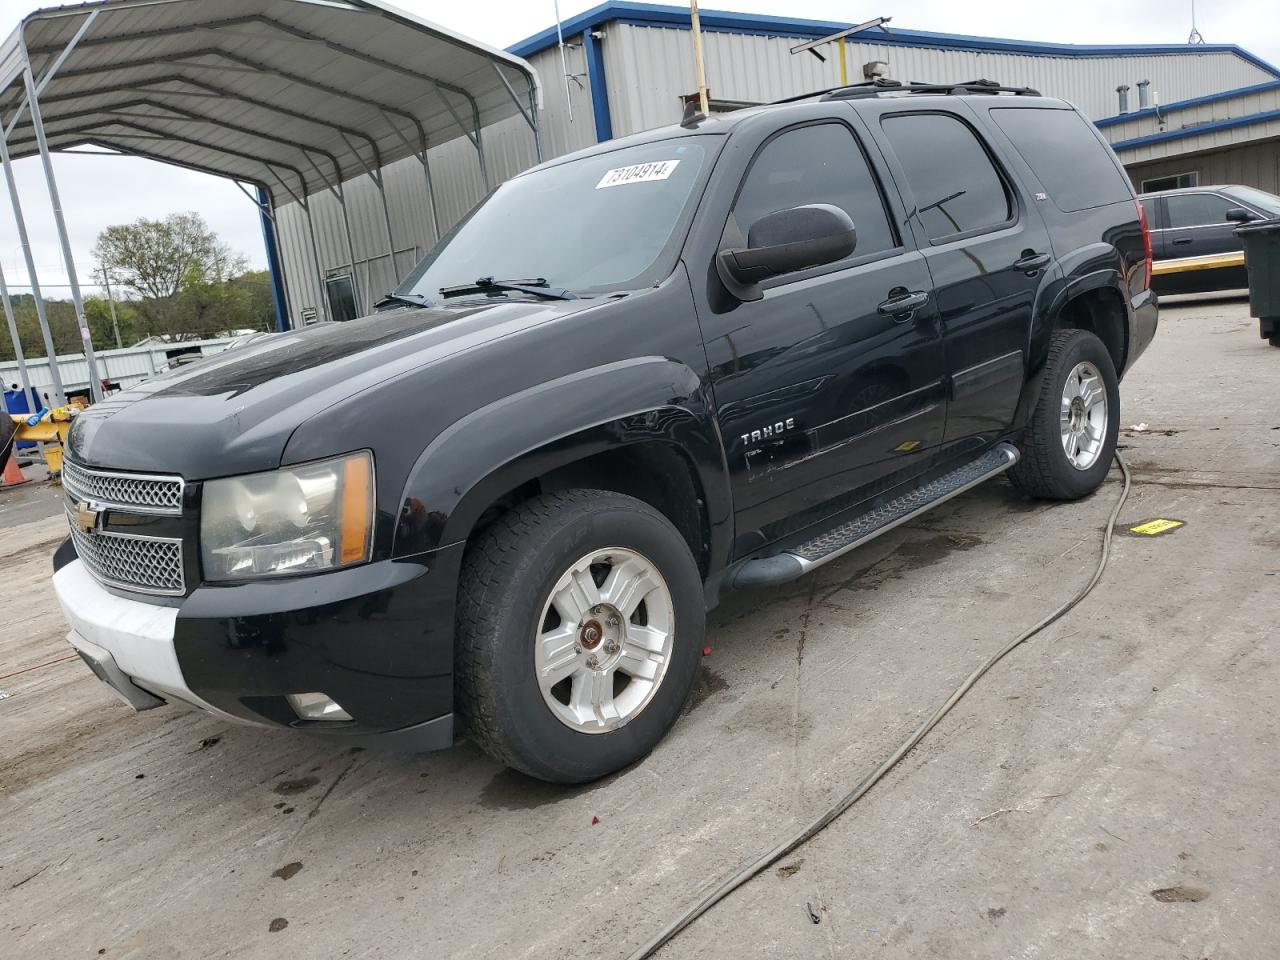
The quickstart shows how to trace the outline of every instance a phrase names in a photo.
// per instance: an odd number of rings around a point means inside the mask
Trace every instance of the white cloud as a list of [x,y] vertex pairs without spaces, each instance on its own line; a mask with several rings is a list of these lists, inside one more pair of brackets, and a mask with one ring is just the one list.
[[[706,5],[748,12],[849,22],[881,15],[893,16],[893,27],[1070,43],[1185,43],[1190,27],[1190,0],[1174,3],[1157,0],[1080,0],[1067,4],[1000,3],[971,4],[942,0],[907,0],[900,2],[857,0],[728,0]],[[58,155],[55,166],[77,265],[83,282],[92,268],[91,248],[99,231],[111,224],[192,209],[202,214],[220,235],[258,267],[266,263],[257,208],[229,181],[135,158]],[[474,0],[466,4],[426,0],[392,0],[402,8],[496,46],[506,46],[553,24],[553,3],[521,0]],[[1198,5],[1198,28],[1209,42],[1238,43],[1270,62],[1280,62],[1280,32],[1259,30],[1259,24],[1274,24],[1275,0],[1219,0]],[[65,273],[37,158],[15,163],[39,276],[50,285],[65,283]],[[0,263],[15,290],[26,284],[26,272],[6,197],[0,197]],[[29,0],[0,0],[0,34],[8,31],[32,8]],[[561,15],[567,18],[595,5],[597,0],[561,0]],[[65,295],[65,288],[53,288],[50,295]]]

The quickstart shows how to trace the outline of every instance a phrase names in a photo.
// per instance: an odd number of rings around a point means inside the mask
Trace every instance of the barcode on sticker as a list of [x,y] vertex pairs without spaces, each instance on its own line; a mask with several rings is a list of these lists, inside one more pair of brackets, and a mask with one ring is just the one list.
[[664,180],[670,178],[680,161],[677,159],[636,164],[608,170],[596,185],[596,189],[634,183]]

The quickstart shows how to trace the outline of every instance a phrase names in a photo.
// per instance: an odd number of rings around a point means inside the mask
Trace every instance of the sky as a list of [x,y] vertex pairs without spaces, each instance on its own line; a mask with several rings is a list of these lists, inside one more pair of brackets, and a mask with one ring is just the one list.
[[[1185,43],[1192,25],[1192,0],[1079,0],[1052,4],[992,1],[978,4],[939,0],[703,0],[705,8],[857,23],[878,16],[891,16],[893,27],[998,37],[1072,43]],[[54,155],[54,165],[81,284],[91,288],[92,250],[97,234],[108,225],[192,210],[201,213],[217,233],[256,267],[266,266],[261,229],[255,205],[228,181],[132,157]],[[398,7],[494,46],[506,47],[554,23],[554,0],[392,0]],[[1236,43],[1270,62],[1280,64],[1280,29],[1276,29],[1275,0],[1198,0],[1195,23],[1208,43]],[[37,157],[14,164],[40,280],[52,297],[68,296],[65,270]],[[0,192],[0,264],[12,290],[25,291],[29,280],[5,190]],[[0,36],[6,36],[35,5],[29,0],[0,0]],[[560,0],[560,15],[566,18],[596,5],[598,0]]]

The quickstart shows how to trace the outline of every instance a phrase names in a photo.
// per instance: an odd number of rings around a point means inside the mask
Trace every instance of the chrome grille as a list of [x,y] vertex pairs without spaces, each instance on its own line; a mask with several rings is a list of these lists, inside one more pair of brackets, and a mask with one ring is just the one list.
[[99,581],[128,590],[161,595],[181,595],[185,593],[182,543],[180,539],[146,537],[97,530],[87,534],[78,526],[74,517],[68,512],[69,526],[78,557]]
[[112,507],[136,513],[175,515],[181,515],[184,484],[182,478],[176,476],[121,473],[89,469],[64,459],[62,473],[62,483],[68,494],[77,501],[90,501],[101,506]]

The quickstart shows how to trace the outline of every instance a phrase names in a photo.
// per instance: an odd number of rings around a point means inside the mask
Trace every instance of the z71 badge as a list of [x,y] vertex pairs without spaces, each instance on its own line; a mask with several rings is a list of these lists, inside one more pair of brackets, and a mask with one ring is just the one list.
[[780,421],[739,436],[745,445],[755,444],[795,429],[795,418],[788,418],[784,421]]

